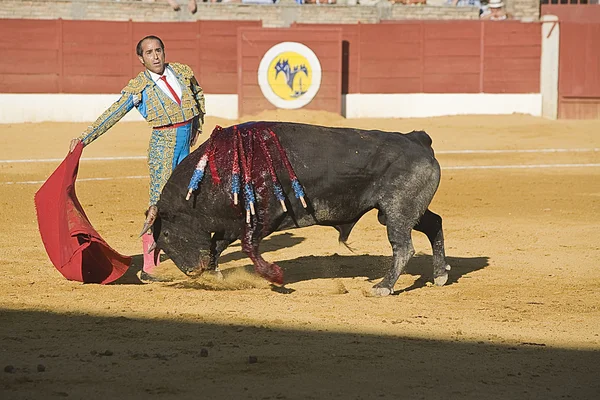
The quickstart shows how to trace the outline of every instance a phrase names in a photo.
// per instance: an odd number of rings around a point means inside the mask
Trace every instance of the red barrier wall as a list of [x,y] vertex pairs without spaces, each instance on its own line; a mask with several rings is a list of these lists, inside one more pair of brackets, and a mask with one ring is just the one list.
[[480,55],[483,65],[480,73],[481,85],[481,92],[488,93],[540,93],[541,34],[541,25],[534,23],[523,23],[508,21],[499,24],[495,21],[481,22],[482,49]]
[[0,48],[5,56],[0,58],[0,92],[17,93],[29,92],[48,93],[62,92],[62,87],[59,78],[62,74],[63,56],[59,21],[38,20],[34,21],[22,20],[1,20],[0,25]]
[[[343,82],[347,82],[348,93],[540,93],[541,26],[536,23],[523,23],[516,21],[436,21],[390,21],[380,24],[334,25],[341,28],[344,52]],[[314,27],[324,26],[316,24],[299,24],[295,26]]]
[[157,23],[131,22],[44,20],[0,20],[0,48],[5,56],[0,59],[0,92],[17,93],[118,93],[142,68],[135,53],[135,47],[139,39],[150,34],[159,36],[165,43],[167,60],[190,64],[206,93],[237,93],[237,27],[250,26],[261,26],[259,21],[201,21],[189,23],[179,22]]
[[[259,27],[261,22],[227,21],[209,21],[162,23],[43,20],[0,20],[0,48],[5,56],[0,59],[0,92],[25,93],[117,93],[141,68],[135,53],[135,44],[146,34],[155,34],[164,39],[168,60],[188,63],[194,70],[206,93],[238,93],[238,60],[237,31],[239,27]],[[341,69],[340,93],[477,93],[538,93],[540,81],[541,24],[512,21],[497,22],[471,21],[405,21],[392,23],[345,25],[307,25],[313,29],[335,27],[341,30],[341,65],[332,67]],[[287,39],[302,42],[303,35]]]
[[591,23],[560,22],[560,54],[559,77],[559,101],[558,112],[559,118],[580,119],[595,119],[600,118],[600,75],[597,70],[600,63],[600,53],[597,40],[600,35],[600,24]]

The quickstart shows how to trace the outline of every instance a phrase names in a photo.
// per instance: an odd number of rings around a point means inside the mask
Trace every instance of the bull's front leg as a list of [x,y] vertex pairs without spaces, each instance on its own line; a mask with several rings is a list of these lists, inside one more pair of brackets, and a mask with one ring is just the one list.
[[208,267],[206,272],[210,273],[215,274],[218,279],[223,279],[223,275],[219,269],[218,262],[220,256],[225,249],[232,243],[237,239],[235,238],[226,238],[224,233],[220,232],[216,232],[211,238],[210,255],[210,259]]
[[428,209],[414,228],[416,230],[426,234],[432,246],[433,260],[433,277],[435,285],[442,286],[448,281],[448,271],[452,268],[447,264],[446,259],[444,245],[444,239],[442,227],[442,218]]
[[252,238],[250,234],[246,234],[251,238],[245,237],[242,240],[242,248],[243,250],[253,262],[255,270],[258,274],[270,282],[277,285],[283,285],[283,272],[277,264],[269,262],[263,259],[259,252],[259,243],[260,239]]

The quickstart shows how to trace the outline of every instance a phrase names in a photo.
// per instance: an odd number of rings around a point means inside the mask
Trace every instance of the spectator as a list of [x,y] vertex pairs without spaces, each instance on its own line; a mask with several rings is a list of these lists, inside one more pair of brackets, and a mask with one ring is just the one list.
[[507,20],[513,17],[505,11],[503,0],[489,0],[486,10],[482,13],[480,18],[484,20],[495,20],[493,21],[502,20]]
[[[189,10],[191,14],[195,14],[197,10],[197,5],[196,0],[188,0],[188,10]],[[174,11],[178,11],[180,10],[180,6],[177,0],[168,0],[166,1],[170,4]]]

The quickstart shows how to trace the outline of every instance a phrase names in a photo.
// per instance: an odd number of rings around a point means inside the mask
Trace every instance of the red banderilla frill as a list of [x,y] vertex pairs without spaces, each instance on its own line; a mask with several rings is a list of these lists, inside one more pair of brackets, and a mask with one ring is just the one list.
[[304,208],[307,207],[304,191],[290,163],[286,153],[277,136],[272,130],[262,124],[256,124],[251,127],[240,130],[239,126],[234,126],[230,129],[224,129],[217,125],[211,136],[207,148],[197,164],[189,184],[186,200],[190,198],[193,191],[197,190],[204,176],[207,164],[211,169],[211,174],[215,183],[219,183],[214,157],[216,143],[225,144],[229,138],[232,145],[232,170],[231,191],[234,205],[238,205],[240,189],[243,191],[246,213],[246,223],[251,223],[251,216],[256,214],[255,205],[256,201],[252,177],[262,173],[253,169],[255,155],[254,148],[254,142],[258,143],[267,169],[271,177],[274,195],[280,203],[283,211],[287,212],[284,191],[277,177],[272,155],[269,149],[268,137],[270,138],[277,148],[280,159],[288,173],[295,196],[299,199]]

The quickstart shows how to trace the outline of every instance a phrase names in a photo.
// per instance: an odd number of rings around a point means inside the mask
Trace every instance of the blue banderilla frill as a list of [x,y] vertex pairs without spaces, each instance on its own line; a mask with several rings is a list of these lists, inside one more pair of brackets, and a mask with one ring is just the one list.
[[204,176],[204,172],[207,164],[208,159],[208,155],[204,154],[198,163],[188,186],[188,192],[186,198],[188,201],[193,191],[198,189],[198,187]]

